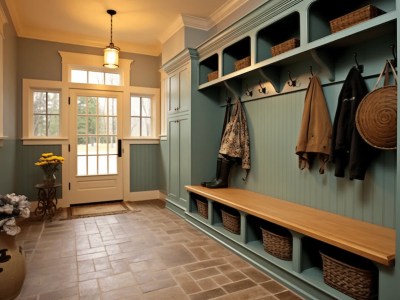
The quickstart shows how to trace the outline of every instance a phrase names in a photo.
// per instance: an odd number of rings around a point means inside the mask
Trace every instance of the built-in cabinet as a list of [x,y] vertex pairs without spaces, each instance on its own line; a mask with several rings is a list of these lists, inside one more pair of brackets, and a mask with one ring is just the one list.
[[[270,272],[276,278],[297,290],[308,299],[349,299],[345,295],[324,284],[320,263],[315,261],[319,242],[293,232],[294,264],[283,261],[265,253],[259,238],[260,219],[241,213],[241,235],[235,235],[223,229],[215,202],[208,201],[209,219],[202,218],[196,211],[196,204],[183,189],[183,183],[197,185],[204,179],[211,179],[215,171],[215,164],[222,121],[223,104],[227,96],[239,97],[245,102],[307,88],[308,78],[314,74],[318,74],[324,86],[329,86],[344,80],[350,68],[357,63],[364,66],[363,77],[368,78],[376,78],[384,64],[385,59],[395,59],[398,40],[398,11],[395,0],[359,0],[355,1],[291,0],[283,1],[273,0],[267,2],[232,26],[203,44],[196,49],[196,63],[191,65],[190,73],[189,104],[171,104],[169,120],[170,167],[170,187],[168,201],[174,201],[185,208],[187,220],[192,223],[255,264]],[[330,21],[371,3],[382,11],[378,16],[334,33],[330,30]],[[376,265],[379,269],[379,299],[393,299],[399,290],[396,284],[398,267]],[[297,46],[286,52],[276,55],[272,55],[271,48],[292,38],[299,40]],[[182,133],[182,125],[186,121],[180,121],[179,107],[187,107],[188,131]],[[170,87],[175,91],[171,95],[179,93],[179,74],[171,73]],[[236,68],[235,63],[250,56],[250,64],[242,68]],[[212,114],[219,120],[211,125],[203,120],[215,121]],[[190,143],[189,148],[182,148],[182,143]],[[184,201],[173,200],[183,196]],[[254,125],[249,116],[250,128]],[[207,138],[199,138],[202,134],[206,134]],[[210,77],[210,72],[218,75]],[[208,149],[202,152],[206,144]],[[176,153],[182,150],[182,156]],[[181,160],[187,160],[187,165]]]
[[[221,131],[217,128],[222,125],[223,118],[218,119],[218,101],[207,101],[209,93],[199,93],[197,89],[198,75],[198,60],[197,51],[193,49],[186,49],[162,67],[167,74],[167,100],[168,106],[167,123],[168,153],[167,206],[181,215],[188,210],[188,203],[189,195],[184,186],[190,184],[198,183],[211,177],[215,170],[215,166],[218,153],[218,139],[214,139],[213,130]],[[208,118],[204,117],[206,111]]]

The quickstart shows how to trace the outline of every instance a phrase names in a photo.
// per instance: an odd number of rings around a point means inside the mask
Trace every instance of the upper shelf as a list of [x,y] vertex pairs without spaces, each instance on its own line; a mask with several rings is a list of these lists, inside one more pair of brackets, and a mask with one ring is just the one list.
[[[397,15],[394,0],[384,0],[382,1],[368,1],[382,10],[382,14],[338,32],[332,33],[329,25],[329,21],[350,11],[365,3],[365,1],[353,1],[349,4],[343,5],[328,5],[323,1],[311,1],[307,11],[293,9],[285,16],[274,22],[252,30],[243,38],[201,61],[199,67],[199,90],[214,86],[225,85],[225,81],[246,78],[256,71],[265,74],[269,74],[266,79],[274,85],[279,93],[279,83],[274,83],[274,78],[270,71],[276,72],[279,68],[311,58],[319,65],[326,70],[330,81],[335,81],[334,60],[338,49],[350,47],[383,35],[391,34],[395,36]],[[296,39],[300,42],[292,50],[273,56],[270,49],[288,39]],[[233,68],[234,62],[249,55],[250,65],[241,69]],[[211,72],[216,72],[214,79],[210,80],[207,75]],[[301,13],[307,13],[307,22],[302,21]]]

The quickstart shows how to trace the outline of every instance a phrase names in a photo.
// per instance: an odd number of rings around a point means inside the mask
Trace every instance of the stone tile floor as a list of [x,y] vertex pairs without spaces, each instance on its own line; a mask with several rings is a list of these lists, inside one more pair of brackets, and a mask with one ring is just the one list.
[[264,274],[235,254],[204,234],[164,207],[164,202],[160,200],[128,204],[140,211],[122,214],[65,220],[41,221],[31,218],[21,224],[23,230],[16,238],[25,251],[28,271],[18,300],[91,299],[175,299],[230,299],[274,299],[297,300],[302,299]]

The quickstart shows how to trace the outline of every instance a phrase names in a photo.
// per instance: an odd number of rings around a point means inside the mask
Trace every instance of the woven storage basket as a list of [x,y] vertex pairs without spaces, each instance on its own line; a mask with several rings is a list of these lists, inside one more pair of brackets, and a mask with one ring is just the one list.
[[234,213],[230,211],[228,212],[226,208],[222,208],[221,210],[222,218],[223,225],[225,229],[235,234],[240,234],[240,215],[234,214]]
[[246,67],[250,66],[250,56],[249,56],[247,57],[246,57],[242,59],[238,60],[234,63],[235,67],[235,71],[237,71]]
[[323,274],[324,282],[328,285],[355,299],[373,299],[376,297],[378,288],[378,273],[375,266],[368,260],[351,254],[335,250],[335,254],[331,251],[320,251],[323,265]]
[[300,42],[298,38],[293,38],[272,47],[271,48],[271,52],[273,56],[275,56],[290,50],[295,48],[299,46],[300,44]]
[[334,33],[342,30],[362,22],[366,21],[375,17],[383,13],[383,11],[371,5],[368,5],[347,14],[338,18],[334,19],[330,21],[331,32]]
[[218,71],[219,70],[208,73],[208,81],[210,81],[214,80],[218,78]]
[[206,219],[208,219],[208,200],[207,202],[196,198],[197,208],[199,215]]
[[273,227],[269,226],[268,228],[261,227],[263,243],[264,250],[270,254],[274,256],[283,260],[292,260],[292,237],[289,231],[283,228],[273,226]]

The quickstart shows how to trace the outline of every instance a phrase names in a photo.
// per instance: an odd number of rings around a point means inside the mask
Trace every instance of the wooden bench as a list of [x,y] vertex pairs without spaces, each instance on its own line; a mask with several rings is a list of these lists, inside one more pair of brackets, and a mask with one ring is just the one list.
[[387,266],[393,266],[395,259],[395,230],[320,210],[286,201],[246,190],[234,188],[211,189],[200,186],[185,186],[188,191],[215,201],[259,218],[282,226],[286,228],[323,242],[330,244],[369,259],[380,264]]

